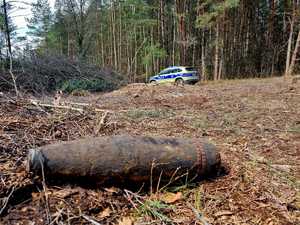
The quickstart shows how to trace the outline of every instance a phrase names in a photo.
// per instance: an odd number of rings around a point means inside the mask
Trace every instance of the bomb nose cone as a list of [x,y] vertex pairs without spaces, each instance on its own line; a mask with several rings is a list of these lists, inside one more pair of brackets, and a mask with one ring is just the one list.
[[41,170],[44,164],[44,158],[42,152],[41,153],[40,149],[29,149],[28,156],[27,154],[26,171],[29,172],[37,171]]

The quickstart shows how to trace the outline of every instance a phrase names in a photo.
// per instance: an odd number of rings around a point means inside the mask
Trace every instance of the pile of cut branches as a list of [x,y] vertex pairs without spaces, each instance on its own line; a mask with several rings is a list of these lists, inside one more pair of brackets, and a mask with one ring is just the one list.
[[[108,68],[103,68],[83,62],[71,60],[63,56],[49,55],[40,55],[32,54],[23,58],[15,59],[13,65],[13,72],[16,79],[16,83],[18,88],[24,91],[38,94],[43,93],[48,93],[60,89],[64,89],[69,92],[73,91],[77,89],[82,89],[90,91],[110,91],[118,88],[127,83],[126,78],[114,71]],[[0,81],[0,89],[6,91],[14,90],[13,81],[11,75],[7,69],[1,72]]]

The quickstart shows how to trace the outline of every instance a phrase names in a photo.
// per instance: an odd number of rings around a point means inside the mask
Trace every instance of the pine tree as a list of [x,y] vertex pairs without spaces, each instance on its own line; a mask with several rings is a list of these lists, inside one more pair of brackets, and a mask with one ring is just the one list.
[[0,12],[0,59],[2,60],[3,49],[5,48],[5,23],[4,14],[1,10]]
[[27,24],[29,31],[26,33],[33,38],[32,43],[37,44],[41,42],[43,42],[46,47],[48,43],[47,36],[47,35],[50,29],[52,22],[52,15],[50,7],[48,0],[37,0],[36,2],[31,4],[32,17],[28,19],[26,19],[28,24]]
[[223,65],[223,60],[221,55],[220,46],[223,42],[220,32],[220,25],[222,22],[223,17],[224,19],[225,13],[226,11],[236,7],[239,5],[240,0],[226,0],[222,1],[210,0],[204,0],[206,1],[201,1],[199,5],[200,9],[204,12],[203,14],[198,16],[196,23],[197,27],[202,29],[209,28],[214,28],[215,32],[215,44],[214,65],[214,75],[212,79],[217,80],[221,78],[222,69]]
[[145,65],[146,71],[146,78],[145,76],[146,83],[148,80],[149,72],[157,72],[155,71],[149,71],[149,65],[151,65],[153,64],[155,60],[160,59],[164,59],[166,56],[166,51],[162,48],[160,48],[158,44],[153,44],[155,45],[149,45],[145,47],[145,55],[142,60],[143,65]]
[[1,28],[0,28],[6,43],[7,51],[7,55],[6,57],[8,58],[12,56],[12,39],[15,38],[15,32],[16,28],[12,21],[11,16],[11,12],[14,8],[12,4],[8,2],[6,1],[8,0],[3,0],[1,6]]

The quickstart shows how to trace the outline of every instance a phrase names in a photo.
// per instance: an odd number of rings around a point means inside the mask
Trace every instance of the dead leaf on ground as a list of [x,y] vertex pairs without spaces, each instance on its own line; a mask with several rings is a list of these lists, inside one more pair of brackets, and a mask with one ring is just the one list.
[[182,199],[183,197],[182,192],[177,192],[176,194],[174,193],[168,192],[164,194],[161,198],[161,200],[165,203],[169,204],[171,203],[175,203],[177,201]]
[[226,210],[222,210],[224,211],[220,211],[214,214],[215,217],[226,216],[233,215],[234,213],[230,211]]
[[105,209],[100,213],[99,218],[104,218],[110,216],[110,215],[112,212],[110,208],[107,208]]
[[50,190],[45,191],[47,192],[41,191],[43,192],[32,192],[31,194],[33,202],[34,201],[38,200],[42,198],[44,198],[44,196],[49,195],[53,194],[52,193],[52,191]]
[[55,192],[53,192],[53,196],[58,198],[62,198],[63,199],[75,194],[77,194],[79,191],[75,189],[76,190],[72,189],[63,189]]
[[120,191],[121,190],[115,187],[111,187],[109,188],[104,188],[105,191],[111,193],[119,193]]
[[30,206],[26,206],[26,207],[21,208],[21,212],[25,213],[26,212],[33,211],[31,212],[36,211],[36,208]]
[[41,196],[39,192],[33,192],[31,193],[32,199],[33,201],[37,200],[41,198]]
[[133,218],[129,217],[123,217],[122,219],[118,221],[118,225],[134,225],[134,221]]

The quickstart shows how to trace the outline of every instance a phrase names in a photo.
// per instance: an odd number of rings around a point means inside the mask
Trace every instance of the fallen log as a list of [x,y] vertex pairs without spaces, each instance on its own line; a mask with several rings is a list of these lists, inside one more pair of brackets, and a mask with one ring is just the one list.
[[109,180],[125,181],[129,180],[138,182],[161,179],[169,179],[175,177],[185,176],[188,172],[188,177],[203,176],[214,174],[218,171],[221,162],[220,155],[217,151],[215,146],[197,139],[164,138],[158,137],[109,136],[105,137],[90,138],[68,142],[64,142],[50,145],[30,150],[28,154],[27,166],[27,170],[36,173],[44,172],[45,176],[64,177],[87,177],[102,182]]
[[47,104],[38,102],[34,100],[30,100],[31,104],[36,106],[49,108],[64,109],[70,110],[73,111],[83,112],[84,110],[80,108],[75,108],[70,106],[58,105]]

